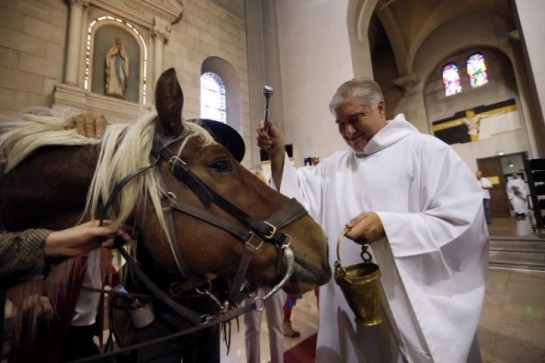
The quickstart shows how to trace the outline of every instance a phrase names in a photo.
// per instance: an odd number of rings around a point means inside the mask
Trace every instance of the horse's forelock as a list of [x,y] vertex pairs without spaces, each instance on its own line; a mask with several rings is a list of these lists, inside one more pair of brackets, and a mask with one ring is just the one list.
[[183,121],[184,129],[184,135],[183,141],[180,146],[178,156],[180,155],[183,149],[189,140],[194,137],[199,137],[202,142],[202,147],[206,147],[217,143],[215,140],[206,129],[196,123],[192,122],[187,122]]

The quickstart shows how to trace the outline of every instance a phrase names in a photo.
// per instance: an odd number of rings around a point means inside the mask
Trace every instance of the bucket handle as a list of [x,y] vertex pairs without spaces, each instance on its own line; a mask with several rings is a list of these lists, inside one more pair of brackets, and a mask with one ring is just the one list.
[[[340,245],[342,240],[350,230],[348,227],[345,227],[338,238],[337,243],[336,254],[337,252],[337,260],[335,264],[337,266],[344,272],[345,272],[344,268],[342,266],[340,255]],[[362,250],[360,254],[361,257],[364,263],[365,264],[369,264],[373,263],[372,261],[372,257],[368,250],[368,245],[366,244],[362,244]]]
[[349,229],[345,227],[344,229],[338,238],[337,243],[336,251],[337,255],[337,259],[334,264],[335,268],[335,274],[336,278],[344,279],[346,275],[346,271],[343,267],[341,263],[340,254],[340,246],[341,240],[345,237],[346,233],[348,233]]
[[337,256],[337,260],[341,265],[340,250],[340,245],[342,240],[345,236],[350,230],[349,228],[345,227],[338,238],[337,243],[336,252]]

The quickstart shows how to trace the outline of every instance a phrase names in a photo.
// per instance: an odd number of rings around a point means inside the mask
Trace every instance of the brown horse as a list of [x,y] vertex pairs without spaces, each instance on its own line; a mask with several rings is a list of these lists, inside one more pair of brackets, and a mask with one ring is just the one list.
[[[163,73],[156,86],[156,113],[145,115],[134,123],[109,125],[101,143],[76,135],[74,130],[61,131],[63,122],[50,116],[30,115],[28,120],[1,124],[0,148],[4,156],[5,168],[0,187],[0,212],[7,231],[17,231],[29,228],[60,229],[75,225],[84,218],[105,216],[120,224],[132,225],[139,231],[139,238],[135,248],[141,267],[164,292],[174,284],[196,285],[210,281],[225,281],[228,286],[238,279],[239,266],[248,247],[254,249],[243,277],[250,286],[275,286],[286,274],[289,264],[283,256],[282,247],[289,244],[295,256],[294,273],[282,287],[290,294],[300,294],[328,281],[331,273],[327,260],[326,238],[321,228],[304,211],[290,212],[286,205],[293,204],[288,198],[266,186],[252,173],[239,164],[227,150],[198,125],[182,121],[183,95],[173,68]],[[60,279],[62,285],[78,263],[77,258],[59,264],[54,272],[39,286],[57,309],[56,318],[70,318],[71,311],[60,311],[67,294],[58,294]],[[52,357],[64,331],[60,329],[44,353]],[[289,221],[281,221],[281,216],[273,216],[274,223],[266,223],[279,209],[293,216]],[[123,178],[136,171],[130,181]],[[248,237],[248,241],[240,241],[240,235]],[[47,293],[48,287],[57,293]],[[271,224],[280,224],[278,230]]]

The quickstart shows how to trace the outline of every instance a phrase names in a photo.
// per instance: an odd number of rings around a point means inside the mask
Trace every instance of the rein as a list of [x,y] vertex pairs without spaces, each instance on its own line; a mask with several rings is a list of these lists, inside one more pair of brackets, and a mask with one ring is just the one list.
[[237,309],[228,311],[205,322],[198,326],[195,326],[160,338],[154,339],[141,343],[118,349],[114,351],[84,358],[73,361],[70,363],[78,363],[89,362],[130,352],[130,351],[138,349],[182,336],[195,333],[201,330],[230,320],[255,309],[257,304],[256,301],[252,301],[244,306]]

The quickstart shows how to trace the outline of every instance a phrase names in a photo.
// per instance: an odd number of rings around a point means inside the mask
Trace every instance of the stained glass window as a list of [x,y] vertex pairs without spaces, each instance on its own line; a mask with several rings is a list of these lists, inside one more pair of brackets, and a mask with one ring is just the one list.
[[445,96],[449,96],[457,94],[462,92],[462,88],[459,74],[458,67],[455,63],[447,63],[442,69],[443,89],[444,87]]
[[473,53],[467,58],[466,63],[467,67],[467,71],[471,88],[479,87],[488,83],[488,75],[484,56],[480,53]]
[[220,76],[212,72],[207,72],[201,75],[201,118],[206,118],[224,122],[226,122],[226,95],[224,83]]

